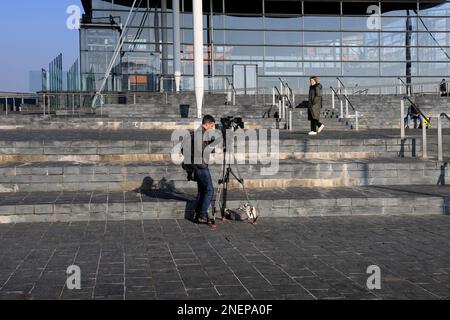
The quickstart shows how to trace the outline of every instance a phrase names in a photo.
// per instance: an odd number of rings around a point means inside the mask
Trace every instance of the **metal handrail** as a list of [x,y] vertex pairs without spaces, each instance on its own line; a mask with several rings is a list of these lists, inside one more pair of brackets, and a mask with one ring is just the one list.
[[232,83],[228,77],[225,78],[228,84],[228,87],[226,90],[227,95],[227,99],[229,99],[229,95],[228,88],[229,88],[231,87],[232,90],[231,95],[232,96],[231,99],[232,105],[236,105],[236,98],[237,92],[235,88],[233,83]]
[[356,112],[356,110],[346,94],[343,94],[343,95],[345,99],[349,104],[352,109],[352,110]]
[[[30,99],[34,99],[37,103],[38,99],[38,96],[33,94],[18,94],[10,93],[12,94],[7,94],[0,96],[0,100],[5,100],[5,115],[8,115],[9,112],[8,107],[9,107],[8,102],[11,98],[13,102],[11,106],[13,107],[13,112],[17,112],[19,110],[20,112],[20,107],[23,103],[25,99],[29,100]],[[21,103],[17,107],[16,102],[17,98],[21,100]],[[0,110],[1,114],[2,113],[4,111]]]
[[[280,82],[282,83],[286,90],[287,89],[289,92],[290,93],[286,95],[288,99],[291,106],[292,107],[294,107],[295,103],[295,96],[294,92],[290,86],[289,86],[288,82],[283,79],[284,78],[279,77]],[[292,96],[292,100],[291,98]]]
[[413,102],[409,96],[404,96],[403,98],[404,100],[408,100],[408,102],[412,105],[419,111],[422,116],[422,117],[426,118],[426,117],[421,110],[418,105],[414,102]]
[[[348,103],[352,109],[352,110],[356,112],[356,110],[352,103],[351,102],[346,94],[341,94],[341,96],[345,98],[344,100],[348,102]],[[340,97],[340,96],[333,87],[330,87],[330,88],[333,92],[338,98],[341,102],[342,100]]]
[[441,113],[439,117],[438,118],[438,159],[439,161],[443,161],[443,147],[442,128],[442,119],[447,118],[450,122],[450,117],[449,115],[445,113]]
[[235,94],[237,93],[237,92],[233,84],[229,79],[227,76],[226,78],[225,78],[228,84],[232,89]]
[[280,77],[278,78],[282,84],[285,88],[289,89],[289,90],[292,95],[293,91],[290,87],[287,81],[284,79]]
[[345,85],[339,77],[336,78],[343,88],[347,88],[346,87]]
[[404,86],[408,87],[408,85],[405,81],[404,83],[404,80],[399,77],[397,77],[398,81],[399,79],[400,81]]
[[369,89],[363,89],[365,90],[360,90],[353,93],[353,95],[361,94],[365,93],[367,96],[368,92]]
[[[418,110],[423,119],[422,122],[422,156],[424,159],[428,158],[427,137],[427,126],[424,122],[428,119],[416,103],[411,100],[409,96],[404,96],[402,100],[401,101],[400,121],[401,139],[405,139],[405,127],[404,123],[405,115],[405,100],[406,100],[414,107]],[[439,124],[439,119],[438,121],[438,126]]]
[[341,99],[339,95],[333,87],[330,87],[330,88],[334,94],[338,99],[340,102],[341,100]]
[[[359,128],[359,117],[365,116],[358,111],[357,111],[352,103],[349,99],[347,95],[348,94],[343,94],[339,95],[336,90],[332,87],[329,88],[332,90],[333,109],[334,107],[334,97],[336,96],[340,102],[340,118],[351,118],[355,118],[355,128],[358,132]],[[348,110],[348,105],[351,107],[355,114],[353,115],[349,115]],[[347,106],[346,109],[346,113],[345,117],[344,117],[343,106],[343,102],[345,101]],[[343,99],[340,99],[342,95]]]
[[404,87],[405,85],[406,90],[406,94],[409,95],[411,95],[411,88],[412,84],[409,85],[405,82],[399,77],[396,78],[403,84]]
[[345,89],[346,87],[342,81],[338,76],[337,78],[336,78],[343,88]]
[[277,92],[279,97],[281,97],[282,96],[280,92],[276,86],[274,86],[274,88]]

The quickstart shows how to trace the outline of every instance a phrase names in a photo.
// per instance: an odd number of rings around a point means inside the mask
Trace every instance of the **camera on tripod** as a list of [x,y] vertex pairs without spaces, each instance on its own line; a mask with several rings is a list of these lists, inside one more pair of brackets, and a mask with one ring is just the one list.
[[231,130],[232,128],[235,132],[239,129],[244,129],[245,125],[241,117],[228,116],[220,119],[220,123],[216,125],[216,129],[221,131],[224,132],[227,130]]
[[250,201],[246,190],[245,191],[244,180],[241,176],[237,167],[237,174],[233,171],[232,166],[231,157],[227,157],[227,153],[229,155],[233,152],[229,151],[234,149],[233,145],[235,140],[227,141],[227,130],[233,130],[234,133],[239,129],[244,129],[245,125],[241,117],[228,116],[220,119],[220,123],[216,125],[216,130],[221,130],[224,144],[223,153],[222,178],[218,181],[220,186],[217,190],[216,199],[213,211],[213,224],[215,224],[216,215],[219,207],[221,215],[221,220],[224,220],[227,215],[231,217],[230,213],[234,211],[227,210],[227,203],[228,191],[231,177],[234,177],[242,186],[247,199],[247,204],[241,208],[242,210],[237,210],[234,219],[238,216],[241,217],[245,215],[252,223],[256,223],[257,217],[255,208],[249,205]]

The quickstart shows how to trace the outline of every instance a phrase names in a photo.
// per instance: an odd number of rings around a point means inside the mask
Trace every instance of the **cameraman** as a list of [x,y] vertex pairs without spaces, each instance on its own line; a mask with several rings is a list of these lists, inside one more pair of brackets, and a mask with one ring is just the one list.
[[[209,223],[208,215],[208,211],[214,195],[214,189],[212,180],[208,165],[208,161],[204,159],[205,157],[205,150],[213,141],[208,141],[207,136],[207,132],[215,129],[215,119],[210,115],[206,115],[203,119],[201,128],[198,129],[194,134],[194,152],[195,156],[194,167],[194,172],[197,182],[198,187],[197,204],[196,204],[194,221],[197,223]],[[201,143],[196,140],[201,138]]]

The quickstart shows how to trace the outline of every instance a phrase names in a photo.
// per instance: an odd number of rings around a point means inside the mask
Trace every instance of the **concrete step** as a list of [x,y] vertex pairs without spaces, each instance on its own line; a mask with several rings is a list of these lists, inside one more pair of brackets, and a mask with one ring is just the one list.
[[[171,141],[172,131],[156,130],[63,130],[59,131],[51,130],[4,130],[0,136],[0,161],[5,163],[59,161],[96,161],[119,162],[154,161],[171,161],[171,154],[176,143]],[[282,159],[370,159],[379,158],[418,157],[421,151],[421,140],[419,131],[414,130],[404,140],[400,139],[397,130],[347,131],[325,131],[314,137],[307,136],[306,131],[300,132],[276,131],[271,134],[279,135],[278,143],[279,147],[277,158]],[[428,140],[430,158],[435,153],[437,139],[435,130],[430,130]],[[444,131],[444,144],[450,147],[450,131]],[[271,145],[271,138],[269,134],[267,146]],[[278,151],[274,148],[272,152]]]
[[[0,201],[0,223],[58,221],[87,221],[161,219],[180,219],[192,217],[192,212],[195,205],[195,189],[175,190],[168,188],[141,192],[42,192],[5,194]],[[261,218],[280,217],[321,216],[378,215],[450,214],[450,186],[373,186],[369,187],[337,188],[303,188],[299,187],[282,189],[260,190],[249,190],[249,197],[252,203],[256,207]],[[227,208],[236,208],[247,200],[242,190],[230,190]]]
[[[401,123],[400,116],[400,102],[403,96],[385,95],[381,96],[377,95],[361,96],[354,96],[350,95],[349,98],[356,110],[364,115],[360,121],[359,128],[370,129],[395,128],[399,128]],[[418,96],[410,98],[417,103],[423,112],[427,115],[439,114],[443,112],[450,113],[450,99],[436,96]],[[349,123],[354,126],[355,124],[354,120],[348,119]],[[405,102],[406,112],[410,102]],[[336,109],[339,113],[339,104],[336,104]],[[328,108],[329,108],[328,102],[323,104]]]
[[[450,170],[442,163],[430,160],[408,159],[376,159],[374,160],[339,160],[331,161],[321,160],[284,160],[279,163],[261,164],[245,164],[233,165],[233,169],[244,179],[246,188],[261,189],[296,187],[341,187],[379,185],[431,185],[444,184],[450,180]],[[178,189],[194,187],[195,183],[187,181],[186,174],[180,166],[169,162],[117,163],[110,163],[45,162],[41,163],[12,163],[0,165],[0,193],[22,192],[89,191],[128,191],[137,189],[144,186],[148,188],[169,185]],[[215,186],[222,173],[222,166],[214,163],[210,168]],[[230,188],[241,188],[237,181],[232,181]],[[264,171],[273,168],[273,172]]]
[[[37,120],[23,122],[22,120],[8,122],[4,120],[0,125],[0,130],[23,129],[46,129],[51,130],[74,129],[112,129],[116,130],[123,129],[170,130],[185,129],[192,129],[199,120],[193,119],[182,119],[176,116],[171,117],[140,118],[136,117],[130,119],[122,118],[76,118],[78,117],[64,119],[59,117],[57,118]],[[284,129],[286,125],[286,120],[279,120],[271,118],[244,118],[245,127],[248,129],[257,129],[261,128],[272,129]],[[344,123],[334,119],[322,119],[328,129],[337,130],[350,130]],[[306,118],[294,117],[292,123],[293,127],[297,130],[302,129],[306,130],[310,127],[310,123]]]

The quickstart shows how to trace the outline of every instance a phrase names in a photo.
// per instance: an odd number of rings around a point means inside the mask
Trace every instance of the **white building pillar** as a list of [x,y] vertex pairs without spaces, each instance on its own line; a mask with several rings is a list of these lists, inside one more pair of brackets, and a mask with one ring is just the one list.
[[180,30],[180,11],[179,0],[173,0],[173,29],[174,35],[173,40],[174,38],[174,73],[176,92],[180,92],[181,72],[181,46],[180,42],[181,37]]
[[[168,44],[167,46],[168,40],[168,33],[167,26],[168,28],[167,9],[167,0],[161,0],[161,22],[162,26],[161,30],[162,38],[162,71],[163,77],[167,77],[168,71]],[[164,78],[163,87],[164,85],[164,91],[166,91],[166,82],[167,84],[166,78]]]
[[194,42],[194,80],[195,92],[197,107],[197,115],[199,119],[202,118],[202,110],[204,94],[204,68],[203,45],[203,15],[202,0],[193,0],[193,20]]

